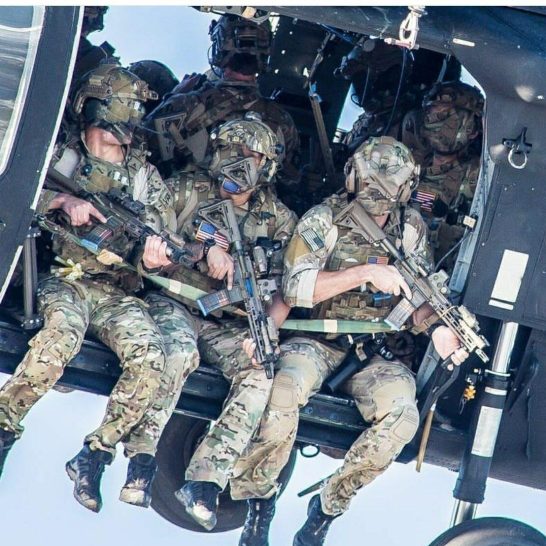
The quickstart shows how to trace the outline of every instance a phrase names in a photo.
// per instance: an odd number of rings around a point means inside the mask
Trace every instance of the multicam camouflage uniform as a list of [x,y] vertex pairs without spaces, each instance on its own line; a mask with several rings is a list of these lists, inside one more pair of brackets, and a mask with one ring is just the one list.
[[148,124],[162,135],[169,134],[169,139],[161,136],[156,144],[152,138],[151,145],[157,147],[163,161],[170,161],[173,157],[180,167],[188,161],[193,164],[204,165],[210,157],[210,147],[209,134],[212,128],[223,122],[242,118],[246,112],[251,110],[260,114],[263,120],[275,133],[284,150],[280,158],[281,171],[278,177],[278,183],[290,186],[290,181],[297,180],[298,176],[299,135],[290,115],[272,100],[262,97],[256,83],[220,79],[213,82],[205,82],[198,90],[184,94],[180,93],[171,95],[151,113]]
[[[436,263],[460,240],[464,233],[464,227],[457,222],[457,216],[461,213],[468,213],[479,176],[480,168],[480,155],[474,155],[464,159],[453,158],[452,160],[436,164],[431,160],[427,166],[422,170],[418,189],[414,193],[412,200],[413,205],[418,207],[429,226],[430,234],[430,242],[433,250]],[[456,217],[451,218],[450,212]]]
[[[353,396],[363,416],[372,425],[356,441],[346,455],[343,465],[328,481],[321,494],[322,511],[330,515],[338,515],[345,511],[356,491],[383,472],[412,438],[418,426],[414,379],[410,370],[397,360],[389,362],[376,355],[366,368],[352,377],[343,387],[344,392]],[[321,386],[325,378],[335,370],[347,353],[325,338],[295,337],[284,345],[269,404],[262,418],[260,429],[237,464],[231,484],[233,498],[270,498],[278,488],[277,479],[288,458],[296,436],[298,421],[298,411]],[[283,283],[285,301],[292,306],[313,307],[313,293],[319,271],[335,271],[361,264],[386,264],[391,259],[382,250],[372,245],[360,235],[335,224],[333,219],[347,204],[346,195],[335,195],[313,208],[301,219],[285,255],[285,271]],[[372,290],[353,290],[336,297],[312,309],[316,317],[369,319],[385,317],[396,302],[394,297],[378,304]],[[404,250],[421,253],[426,260],[429,256],[425,225],[417,212],[406,208],[402,235],[399,209],[394,209],[384,229],[395,244],[400,245],[400,237]]]
[[[148,312],[159,329],[163,338],[166,354],[166,363],[160,379],[160,384],[153,401],[145,416],[123,441],[125,453],[129,457],[142,453],[154,456],[162,433],[173,412],[186,379],[199,366],[199,355],[197,344],[200,320],[198,316],[188,310],[184,304],[193,303],[191,300],[177,296],[180,301],[173,300],[170,293],[166,294],[150,292],[144,298]],[[191,168],[164,181],[173,199],[174,216],[178,219],[178,230],[193,213],[197,205],[207,199],[217,196],[216,186],[205,171],[197,170],[198,179]],[[185,268],[183,272],[172,273],[172,277],[197,286],[202,283],[201,288],[206,289],[212,285],[204,275]]]
[[[67,267],[41,282],[38,291],[38,302],[45,321],[43,329],[29,342],[30,349],[14,374],[0,390],[0,427],[13,432],[18,436],[23,432],[21,421],[31,408],[59,379],[65,366],[79,351],[87,329],[111,348],[120,358],[122,373],[110,396],[102,424],[84,439],[93,448],[115,453],[115,446],[142,419],[154,398],[165,363],[165,346],[159,330],[149,315],[143,302],[130,294],[141,285],[138,276],[118,267],[98,261],[96,257],[71,241],[54,238],[54,250]],[[172,208],[172,196],[153,167],[147,163],[143,153],[128,148],[124,165],[110,163],[93,156],[86,147],[84,140],[75,138],[62,149],[54,165],[55,169],[76,181],[88,191],[106,191],[113,187],[123,188],[146,205],[146,222],[155,228],[174,227],[175,218]],[[126,259],[134,245],[121,235],[114,243],[117,253]],[[38,212],[45,213],[56,192],[44,189],[37,208]],[[79,237],[91,227],[80,227],[69,229]]]
[[[199,364],[199,354],[206,363],[219,368],[232,385],[222,413],[194,453],[186,472],[186,480],[214,482],[224,489],[235,462],[253,434],[269,398],[272,380],[268,380],[262,367],[255,368],[241,348],[243,340],[249,337],[245,322],[240,320],[218,321],[200,318],[196,313],[191,313],[172,296],[187,305],[196,306],[191,300],[179,296],[151,293],[144,298],[149,306],[148,311],[161,330],[167,349],[167,364],[155,402],[144,421],[134,430],[125,444],[127,452],[154,453],[162,431],[173,411],[187,377]],[[244,242],[252,244],[260,237],[288,241],[294,229],[297,217],[268,190],[264,189],[254,193],[247,209],[235,208]],[[194,240],[196,225],[194,221],[196,217],[195,208],[200,199],[201,187],[187,193],[192,181],[179,178],[169,180],[172,187],[183,187],[186,197],[177,200],[177,212],[188,212],[181,232],[187,240]],[[196,271],[183,268],[173,272],[172,278],[208,292],[221,288],[222,284],[206,276],[206,264],[203,259]],[[217,185],[209,180],[205,194],[218,195]],[[199,206],[206,206],[214,201],[202,199]],[[278,274],[282,270],[277,262]],[[282,255],[275,257],[282,262]]]
[[[437,85],[425,96],[423,110],[409,113],[404,120],[403,141],[412,151],[417,161],[422,164],[419,186],[412,196],[412,205],[421,211],[430,229],[430,241],[433,248],[435,261],[441,260],[463,236],[464,229],[459,220],[459,215],[468,214],[479,176],[481,150],[475,145],[481,132],[481,116],[483,112],[483,98],[477,89],[460,82],[448,82]],[[454,262],[454,256],[442,265],[445,269],[450,270]]]

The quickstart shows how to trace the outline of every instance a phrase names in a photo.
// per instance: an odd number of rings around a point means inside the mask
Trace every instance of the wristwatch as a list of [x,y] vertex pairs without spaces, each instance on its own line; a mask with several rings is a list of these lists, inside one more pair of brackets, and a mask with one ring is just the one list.
[[431,337],[435,330],[442,326],[444,326],[443,322],[440,320],[438,320],[435,322],[427,328],[426,333],[429,337]]
[[206,258],[210,249],[214,246],[216,245],[216,243],[215,239],[211,238],[204,240],[203,247],[203,257]]

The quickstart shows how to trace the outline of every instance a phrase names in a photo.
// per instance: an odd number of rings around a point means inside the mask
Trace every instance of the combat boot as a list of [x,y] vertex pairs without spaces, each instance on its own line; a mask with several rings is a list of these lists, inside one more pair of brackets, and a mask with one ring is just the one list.
[[154,456],[147,454],[140,453],[130,458],[127,474],[127,480],[120,493],[119,499],[123,502],[146,508],[150,506],[152,485],[157,469],[157,464]]
[[1,476],[3,469],[5,461],[10,450],[17,439],[15,433],[0,428],[0,476]]
[[277,495],[275,495],[269,499],[249,499],[247,502],[248,506],[248,510],[239,544],[239,546],[269,546],[269,529],[275,513]]
[[216,513],[218,506],[218,499],[221,489],[216,483],[199,481],[187,481],[182,488],[175,492],[175,496],[184,506],[186,511],[196,522],[209,531],[215,527],[217,522],[217,517]]
[[327,533],[332,522],[337,516],[331,516],[324,513],[321,508],[320,495],[315,495],[310,501],[307,512],[307,520],[294,537],[293,546],[324,546]]
[[66,463],[66,470],[69,477],[74,483],[74,497],[81,505],[90,510],[98,513],[102,507],[102,500],[100,490],[100,482],[106,465],[112,464],[113,456],[111,453],[101,450],[94,450],[90,449],[89,445],[85,444],[81,451],[72,459]]

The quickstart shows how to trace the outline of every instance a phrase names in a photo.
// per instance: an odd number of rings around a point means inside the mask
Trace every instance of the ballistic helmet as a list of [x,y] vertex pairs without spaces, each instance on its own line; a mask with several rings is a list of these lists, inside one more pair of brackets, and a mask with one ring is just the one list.
[[483,96],[477,88],[461,82],[456,81],[437,84],[425,95],[423,102],[424,117],[423,124],[423,136],[434,150],[440,153],[453,153],[458,152],[466,147],[472,139],[481,130],[481,118],[483,114],[484,102]]
[[[277,169],[279,155],[282,151],[275,134],[261,119],[259,115],[253,112],[248,112],[243,119],[228,121],[212,131],[210,135],[213,153],[209,169],[212,177],[217,179],[228,193],[242,193],[261,184],[270,182]],[[258,165],[252,153],[261,154]]]
[[152,111],[159,103],[162,97],[171,91],[178,85],[179,81],[170,69],[164,64],[155,60],[142,60],[129,64],[128,70],[142,80],[147,83],[150,89],[156,92],[159,96],[157,100],[151,100],[147,101],[145,108],[147,112]]
[[149,89],[148,84],[127,70],[118,65],[110,64],[105,64],[85,74],[77,84],[71,105],[75,115],[79,117],[88,125],[101,127],[111,132],[122,141],[127,137],[131,137],[134,128],[140,124],[145,112],[143,103],[149,100],[157,100],[158,96],[156,92]]
[[270,22],[266,21],[261,24],[230,14],[222,15],[218,21],[213,20],[209,29],[209,35],[212,42],[209,61],[212,66],[222,69],[228,66],[235,71],[249,75],[264,71],[267,66],[271,48],[272,35]]
[[405,204],[409,201],[412,191],[417,185],[420,168],[416,164],[411,152],[405,145],[391,137],[372,137],[359,146],[346,164],[345,169],[347,191],[355,196],[370,214],[380,215],[393,210],[396,206]]

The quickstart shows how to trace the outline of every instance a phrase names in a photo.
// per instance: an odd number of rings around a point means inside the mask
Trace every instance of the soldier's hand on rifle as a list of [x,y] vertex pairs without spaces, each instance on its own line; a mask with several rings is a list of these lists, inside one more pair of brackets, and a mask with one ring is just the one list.
[[233,286],[234,270],[234,260],[229,254],[217,245],[211,247],[207,255],[208,275],[215,279],[221,280],[227,277],[227,289],[231,290]]
[[94,218],[104,223],[108,220],[90,203],[86,201],[69,194],[60,193],[50,203],[50,210],[55,209],[61,209],[70,217],[71,225],[76,226],[86,225],[91,223],[91,219]]
[[394,266],[386,265],[373,264],[366,266],[368,281],[376,287],[379,291],[397,296],[403,292],[407,299],[412,299],[412,294],[410,288],[402,276]]
[[167,266],[172,263],[167,255],[167,243],[159,236],[152,235],[146,238],[143,256],[142,259],[145,268],[151,270]]
[[242,346],[243,350],[248,357],[250,360],[251,358],[252,365],[258,367],[258,363],[256,359],[255,360],[254,355],[256,348],[256,343],[250,338],[246,338],[243,342]]
[[[439,355],[444,360],[451,356],[451,359],[454,365],[459,366],[468,358],[469,354],[465,349],[461,347],[459,340],[451,330],[446,326],[439,326],[431,335],[434,347]],[[452,366],[447,368],[452,369]]]

